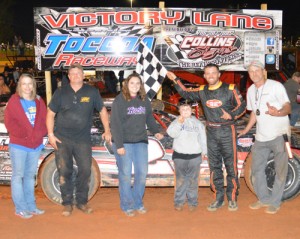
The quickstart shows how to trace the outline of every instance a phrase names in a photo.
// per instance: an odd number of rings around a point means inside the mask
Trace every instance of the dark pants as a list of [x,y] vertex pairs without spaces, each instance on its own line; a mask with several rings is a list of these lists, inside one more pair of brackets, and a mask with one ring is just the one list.
[[187,199],[187,201],[189,206],[198,206],[198,186],[200,167],[202,160],[201,156],[194,158],[189,160],[183,159],[178,158],[174,159],[176,178],[176,188],[174,198],[174,205],[183,205]]
[[224,201],[224,196],[225,192],[224,187],[224,177],[223,170],[222,166],[224,161],[227,174],[226,181],[227,184],[226,193],[228,201],[237,201],[237,198],[239,186],[237,164],[236,130],[234,125],[227,125],[229,126],[213,127],[207,127],[207,135],[208,155],[210,171],[210,182],[211,188],[214,193],[215,200],[222,202]]
[[[278,207],[280,206],[285,186],[288,169],[288,156],[285,147],[283,136],[279,136],[273,140],[264,142],[260,142],[256,140],[254,145],[252,148],[252,155],[253,159],[252,164],[252,179],[255,192],[259,200],[264,203]],[[272,192],[269,191],[267,183],[267,177],[265,171],[266,166],[267,168],[267,163],[272,151],[274,155],[275,177]]]
[[[74,201],[73,194],[75,194],[75,198],[76,204],[86,204],[88,200],[89,180],[90,182],[91,169],[92,155],[91,144],[83,143],[78,143],[68,140],[62,140],[61,144],[58,143],[58,149],[55,153],[56,157],[56,163],[59,175],[59,181],[62,199],[63,200],[62,205],[72,205]],[[76,178],[73,179],[74,172],[73,163],[73,157],[75,161],[77,166],[77,173]],[[74,191],[74,185],[76,189],[74,193]]]

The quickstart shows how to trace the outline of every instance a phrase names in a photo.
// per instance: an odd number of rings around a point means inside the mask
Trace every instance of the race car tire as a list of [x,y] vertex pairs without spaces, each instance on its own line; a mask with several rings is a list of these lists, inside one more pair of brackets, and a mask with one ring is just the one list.
[[[294,159],[289,159],[288,166],[288,171],[285,188],[284,191],[282,201],[286,201],[291,200],[296,197],[300,194],[300,159],[298,158],[294,155]],[[246,184],[250,190],[251,191],[255,194],[252,182],[252,174],[251,170],[252,158],[252,154],[250,153],[246,160],[245,166],[244,169],[244,177]],[[267,182],[269,190],[271,191],[273,186],[275,176],[274,163],[274,159],[272,156],[268,161],[267,167],[266,168]]]
[[246,159],[244,167],[244,179],[246,183],[247,186],[251,192],[255,194],[255,193],[252,182],[252,172],[251,168],[252,162],[252,155],[250,152],[248,156]]
[[[49,200],[56,204],[61,204],[62,201],[59,184],[59,178],[57,169],[55,161],[55,154],[53,153],[44,161],[39,170],[39,182],[44,193]],[[100,172],[99,168],[95,159],[92,159],[91,176],[89,185],[88,200],[90,200],[96,193],[99,187],[101,179]],[[72,180],[75,181],[77,171],[77,167],[74,162],[74,172],[72,176]]]

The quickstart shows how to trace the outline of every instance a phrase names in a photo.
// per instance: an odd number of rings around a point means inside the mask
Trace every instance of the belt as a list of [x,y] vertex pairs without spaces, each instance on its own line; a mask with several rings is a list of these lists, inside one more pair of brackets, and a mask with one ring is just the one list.
[[206,122],[206,126],[211,127],[219,127],[232,125],[235,123],[233,122],[226,122],[222,123],[214,122]]

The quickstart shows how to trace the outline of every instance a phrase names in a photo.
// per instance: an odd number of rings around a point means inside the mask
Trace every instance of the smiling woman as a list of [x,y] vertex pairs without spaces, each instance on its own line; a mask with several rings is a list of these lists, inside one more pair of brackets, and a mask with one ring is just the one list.
[[37,208],[35,198],[34,192],[35,176],[38,165],[38,160],[40,156],[41,152],[44,147],[43,142],[43,137],[47,132],[45,123],[46,119],[46,106],[42,98],[36,95],[36,83],[34,78],[28,74],[22,74],[20,77],[16,92],[10,99],[5,110],[5,125],[9,133],[10,138],[9,149],[10,158],[12,163],[12,177],[11,182],[12,196],[15,207],[15,214],[24,219],[30,218],[34,215],[39,215],[44,214],[45,211]]

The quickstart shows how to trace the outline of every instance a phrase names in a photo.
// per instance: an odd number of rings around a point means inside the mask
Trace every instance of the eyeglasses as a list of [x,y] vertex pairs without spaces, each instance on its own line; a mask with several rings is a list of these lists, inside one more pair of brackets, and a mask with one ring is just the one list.
[[73,97],[73,104],[77,104],[77,96],[75,94]]

